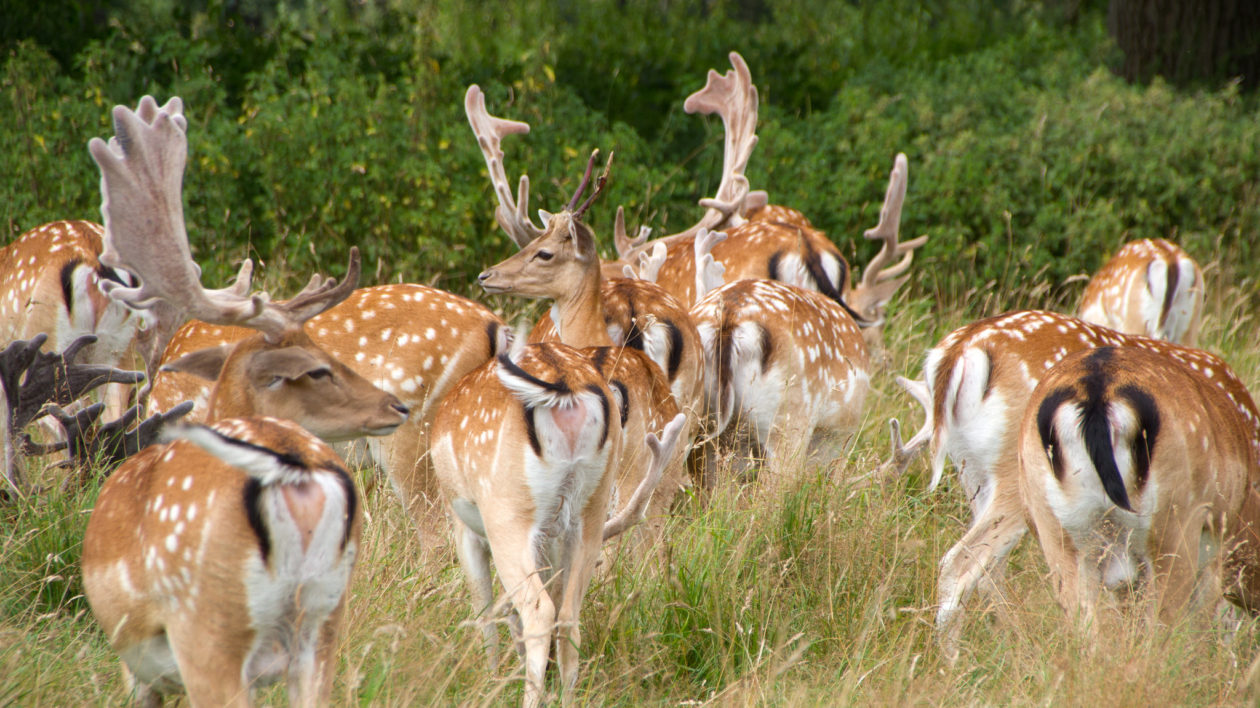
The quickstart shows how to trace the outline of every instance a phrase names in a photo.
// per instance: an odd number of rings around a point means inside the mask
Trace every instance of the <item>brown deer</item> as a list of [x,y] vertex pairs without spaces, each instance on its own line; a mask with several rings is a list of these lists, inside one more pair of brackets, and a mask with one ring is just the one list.
[[[464,377],[440,406],[433,428],[434,467],[453,512],[457,547],[477,612],[490,611],[493,596],[490,571],[492,561],[514,612],[513,634],[523,649],[525,665],[524,706],[542,703],[550,648],[554,640],[562,691],[571,689],[577,681],[581,604],[604,540],[623,531],[643,516],[647,502],[673,452],[685,422],[681,413],[666,426],[660,438],[650,433],[643,438],[649,451],[650,468],[627,503],[609,520],[610,494],[625,445],[638,447],[640,440],[625,437],[620,422],[621,396],[586,353],[558,343],[523,345]],[[489,622],[482,627],[491,666],[497,665],[497,628]]]
[[108,142],[93,138],[88,147],[101,172],[105,232],[101,263],[133,273],[139,286],[104,285],[112,298],[142,309],[163,301],[181,314],[209,322],[247,326],[259,332],[238,344],[224,361],[207,406],[208,418],[219,422],[212,432],[187,432],[238,473],[220,475],[218,464],[182,444],[136,456],[105,483],[84,541],[83,570],[88,601],[116,651],[141,683],[140,696],[151,699],[185,685],[193,703],[248,703],[248,685],[279,673],[289,674],[291,701],[308,705],[327,695],[341,608],[354,557],[358,523],[353,488],[339,461],[317,438],[293,425],[257,416],[284,416],[327,441],[390,433],[406,420],[407,408],[314,345],[301,329],[304,322],[347,297],[359,276],[358,250],[352,250],[347,276],[341,283],[316,276],[298,296],[280,306],[261,293],[247,295],[235,289],[204,291],[190,254],[182,216],[181,185],[187,154],[186,121],[177,97],[162,107],[146,95],[134,112],[121,105],[112,111],[117,135]]
[[946,456],[953,461],[973,515],[969,530],[941,559],[938,589],[937,634],[943,650],[952,661],[957,655],[963,609],[970,595],[981,584],[991,588],[1000,577],[1006,557],[1028,528],[1019,489],[1018,450],[1019,426],[1034,387],[1055,364],[1073,352],[1104,346],[1130,346],[1148,349],[1192,367],[1213,372],[1209,380],[1239,402],[1249,425],[1260,425],[1260,417],[1246,389],[1223,361],[1209,353],[1160,340],[1125,334],[1051,311],[1020,311],[983,319],[954,330],[926,355],[923,381],[900,380],[928,410],[923,428],[903,446],[894,430],[894,463],[902,469],[920,448],[932,447],[932,477],[928,489],[934,489],[942,477]]
[[[435,288],[416,284],[392,284],[355,289],[344,301],[309,319],[303,328],[312,341],[359,375],[397,398],[412,411],[407,421],[391,435],[366,441],[371,454],[384,470],[427,547],[445,523],[438,512],[439,494],[429,455],[430,429],[439,403],[462,377],[493,357],[507,333],[500,318],[479,302]],[[165,411],[185,400],[199,402],[191,420],[204,417],[212,380],[218,375],[220,363],[235,344],[250,335],[250,329],[195,321],[178,330],[167,349],[150,398],[154,410]]]
[[[568,234],[549,221],[546,228],[535,226],[527,215],[528,175],[521,176],[518,199],[514,200],[504,169],[501,139],[508,135],[528,132],[529,125],[492,116],[486,110],[484,93],[474,84],[466,91],[465,110],[485,160],[499,204],[496,209],[497,222],[521,249],[517,256],[482,274],[483,287],[493,272],[499,278],[506,277],[504,267],[529,273],[511,276],[518,282],[511,291],[527,297],[544,297],[556,300],[551,313],[536,325],[529,341],[562,341],[573,346],[628,346],[643,351],[664,370],[680,408],[693,418],[703,391],[703,361],[698,335],[683,304],[659,287],[642,280],[616,276],[602,277],[594,236],[587,226],[571,219],[563,222],[581,233],[563,250],[558,247]],[[552,273],[568,269],[573,280],[554,282]],[[529,247],[547,234],[552,235],[545,246]],[[571,214],[579,205],[574,201],[567,210]],[[548,263],[559,252],[561,262]],[[592,162],[585,175],[589,180]]]
[[1142,584],[1147,592],[1152,617],[1171,625],[1201,601],[1224,595],[1248,611],[1256,611],[1260,580],[1260,494],[1253,483],[1260,479],[1260,430],[1255,426],[1254,411],[1212,379],[1233,377],[1230,370],[1188,365],[1164,353],[1138,347],[1102,347],[1074,353],[1055,365],[1039,382],[1022,417],[1019,453],[1023,497],[1051,572],[1059,603],[1096,633],[1095,616],[1100,589]]
[[1077,312],[1080,319],[1127,333],[1167,340],[1191,346],[1195,345],[1203,309],[1204,283],[1202,271],[1197,262],[1178,246],[1164,239],[1143,239],[1127,243],[1092,278],[1087,285]]

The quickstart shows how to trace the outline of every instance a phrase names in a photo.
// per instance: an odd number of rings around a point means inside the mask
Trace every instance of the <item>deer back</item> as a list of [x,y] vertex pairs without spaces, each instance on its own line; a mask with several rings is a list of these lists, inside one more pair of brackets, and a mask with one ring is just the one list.
[[1204,285],[1202,270],[1194,259],[1178,246],[1164,239],[1144,239],[1127,243],[1091,279],[1087,285],[1077,312],[1080,319],[1128,333],[1167,340],[1193,346],[1196,340],[1203,307]]

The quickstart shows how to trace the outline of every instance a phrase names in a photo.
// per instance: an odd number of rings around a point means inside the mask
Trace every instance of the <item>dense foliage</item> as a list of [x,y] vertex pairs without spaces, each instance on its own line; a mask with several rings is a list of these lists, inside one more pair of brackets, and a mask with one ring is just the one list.
[[1076,291],[1060,287],[1070,276],[1093,269],[1126,238],[1174,236],[1202,261],[1252,262],[1260,248],[1260,109],[1232,85],[1190,95],[1162,85],[1131,87],[1108,73],[1113,50],[1100,11],[1088,10],[1067,21],[1042,4],[961,1],[832,3],[689,0],[666,2],[520,0],[489,5],[437,0],[400,0],[326,5],[214,0],[189,5],[146,0],[118,3],[63,0],[70,28],[61,36],[32,27],[30,40],[6,34],[0,89],[0,132],[8,137],[0,158],[0,223],[7,238],[54,218],[98,218],[98,177],[84,147],[89,137],[109,134],[108,108],[146,94],[183,96],[190,119],[191,155],[185,189],[190,236],[214,283],[226,276],[230,262],[252,254],[284,274],[339,268],[350,244],[365,249],[371,279],[432,281],[466,292],[475,272],[513,251],[493,222],[493,195],[461,108],[464,89],[475,81],[487,89],[491,113],[530,122],[534,132],[506,144],[509,174],[531,173],[534,206],[555,208],[567,198],[592,146],[617,152],[612,189],[591,219],[607,234],[616,203],[659,232],[681,228],[699,215],[695,200],[715,189],[721,165],[721,122],[684,115],[681,102],[733,48],[745,55],[762,95],[760,141],[749,170],[753,186],[806,213],[861,263],[874,251],[859,235],[874,223],[894,153],[909,153],[911,180],[903,231],[932,234],[919,268],[921,288],[957,302],[991,283],[1016,293],[1019,305]]

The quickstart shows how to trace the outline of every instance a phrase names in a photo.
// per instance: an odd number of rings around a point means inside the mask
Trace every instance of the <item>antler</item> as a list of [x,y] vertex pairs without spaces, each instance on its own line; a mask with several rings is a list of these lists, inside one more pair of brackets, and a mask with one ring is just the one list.
[[696,267],[696,292],[693,304],[698,303],[711,291],[721,287],[724,283],[725,265],[712,256],[711,251],[714,246],[727,238],[727,234],[722,231],[710,231],[702,228],[698,233],[694,242],[694,255]]
[[903,445],[900,430],[900,422],[896,419],[889,419],[891,455],[889,459],[880,466],[879,473],[880,478],[888,478],[902,475],[910,463],[930,440],[933,428],[933,409],[930,393],[925,382],[912,380],[899,376],[895,379],[926,411],[925,423],[908,442]]
[[616,214],[614,229],[614,242],[619,258],[626,259],[636,249],[647,241],[651,234],[651,228],[646,226],[640,226],[636,236],[632,239],[627,235],[625,222],[624,207],[618,206]]
[[529,179],[527,175],[522,175],[519,181],[517,201],[513,201],[511,188],[506,176],[500,142],[505,135],[529,133],[529,124],[498,118],[490,115],[486,109],[484,93],[477,84],[469,85],[465,98],[465,111],[484,157],[499,204],[495,212],[497,222],[519,247],[523,247],[542,234],[544,230],[533,223],[528,214]]
[[597,180],[594,190],[584,203],[577,207],[578,202],[589,183],[593,168],[600,150],[595,149],[589,158],[583,179],[566,208],[572,214],[575,219],[580,219],[598,196],[602,193],[608,179],[614,154],[610,152],[608,159],[603,170]]
[[[117,135],[107,142],[95,137],[89,143],[89,150],[100,168],[105,237],[101,263],[130,270],[142,283],[137,289],[106,281],[102,286],[111,297],[139,309],[151,308],[161,300],[185,316],[212,323],[243,326],[262,331],[271,340],[343,299],[350,292],[316,276],[299,297],[285,306],[274,306],[265,292],[247,295],[252,277],[252,261],[244,261],[233,286],[219,290],[205,290],[200,284],[200,269],[192,260],[183,219],[181,183],[187,156],[186,121],[180,99],[174,97],[160,109],[152,97],[144,96],[134,112],[122,105],[112,111]],[[345,280],[352,290],[358,279],[358,253],[352,247],[350,272]]]
[[[910,266],[916,249],[923,245],[928,237],[924,235],[902,244],[898,240],[900,219],[907,187],[908,163],[904,152],[896,156],[885,199],[877,226],[864,232],[864,238],[883,241],[881,249],[864,270],[860,287],[871,289],[894,280],[903,274]],[[888,288],[889,294],[904,282],[903,277]],[[894,266],[887,267],[896,257],[901,259]]]
[[729,56],[733,69],[722,76],[714,70],[709,71],[705,87],[689,96],[684,103],[684,110],[688,113],[719,114],[725,127],[723,172],[716,196],[700,200],[700,204],[709,210],[701,222],[690,230],[695,232],[700,228],[732,227],[742,223],[749,191],[749,183],[744,173],[747,163],[758,140],[755,131],[758,115],[758,95],[746,63],[738,53],[732,51]]

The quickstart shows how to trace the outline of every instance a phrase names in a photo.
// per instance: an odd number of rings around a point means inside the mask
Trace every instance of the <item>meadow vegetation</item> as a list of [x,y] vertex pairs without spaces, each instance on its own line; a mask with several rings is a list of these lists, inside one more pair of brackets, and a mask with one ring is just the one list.
[[[928,494],[926,461],[883,484],[868,476],[887,453],[889,417],[914,430],[923,416],[893,376],[918,376],[923,355],[946,331],[979,317],[1022,306],[1072,310],[1086,274],[1129,238],[1174,237],[1207,268],[1209,291],[1201,343],[1231,364],[1253,393],[1260,393],[1260,149],[1260,104],[1230,84],[1194,92],[1125,84],[1107,71],[1114,58],[1099,10],[1061,18],[1052,4],[947,0],[925,3],[506,2],[497,8],[440,0],[321,6],[204,2],[195,10],[148,0],[111,7],[107,30],[66,36],[76,51],[33,40],[9,43],[0,62],[0,174],[0,239],[61,217],[99,219],[99,177],[84,148],[89,137],[110,134],[108,108],[146,94],[184,97],[191,122],[186,217],[207,285],[221,283],[240,257],[262,257],[269,285],[285,291],[314,269],[336,272],[351,244],[365,250],[365,282],[426,281],[470,295],[475,274],[514,249],[493,223],[493,196],[460,104],[467,83],[483,84],[493,113],[529,122],[533,131],[506,144],[509,176],[530,171],[535,205],[557,208],[572,190],[592,146],[617,151],[613,185],[590,219],[608,241],[614,205],[625,204],[632,221],[669,231],[699,216],[694,200],[716,188],[721,162],[721,123],[684,115],[681,102],[732,49],[742,52],[762,93],[760,140],[748,171],[753,186],[808,214],[859,265],[875,250],[858,236],[875,222],[894,153],[909,154],[910,180],[902,234],[931,234],[886,328],[887,362],[876,376],[865,422],[845,456],[827,467],[805,466],[773,489],[733,483],[680,504],[658,553],[607,562],[585,603],[578,702],[602,705],[1069,704],[1161,705],[1253,703],[1260,698],[1260,628],[1250,619],[1231,629],[1190,625],[1158,629],[1116,617],[1096,647],[1064,628],[1037,545],[1026,539],[1013,555],[1001,594],[973,603],[958,664],[947,665],[932,642],[937,562],[970,521],[966,503],[953,481]],[[340,652],[335,700],[360,705],[515,704],[522,688],[516,661],[489,676],[458,564],[449,548],[422,548],[388,485],[367,468],[359,473],[368,517]],[[57,469],[40,476],[50,490],[29,505],[0,507],[0,705],[119,704],[126,696],[116,661],[88,612],[77,570],[80,540],[97,490],[60,490]],[[491,306],[514,318],[534,311],[492,299]],[[283,687],[261,696],[282,703]]]

